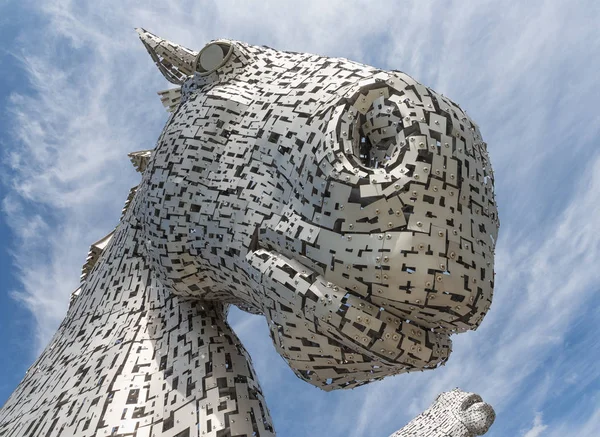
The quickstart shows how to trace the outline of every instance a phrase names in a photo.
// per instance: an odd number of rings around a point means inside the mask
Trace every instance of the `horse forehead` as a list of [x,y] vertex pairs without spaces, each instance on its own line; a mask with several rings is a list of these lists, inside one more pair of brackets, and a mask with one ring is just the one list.
[[[383,80],[373,78],[378,74],[387,77],[390,72],[343,58],[335,58],[311,54],[280,51],[266,47],[253,46],[236,41],[228,41],[235,45],[237,57],[233,57],[213,76],[194,75],[184,86],[184,92],[196,93],[209,95],[232,102],[249,103],[243,96],[250,91],[256,99],[251,102],[262,105],[263,113],[269,113],[269,109],[296,113],[297,105],[303,101],[321,102],[344,93],[347,86],[367,78],[372,78],[372,82]],[[228,95],[224,89],[234,91]]]
[[[226,72],[212,82],[207,80],[198,88],[189,90],[189,95],[167,125],[159,143],[161,148],[167,152],[157,159],[164,167],[185,170],[170,180],[176,184],[185,176],[188,181],[195,176],[189,172],[194,169],[201,174],[199,179],[208,178],[212,189],[222,192],[240,188],[239,180],[257,175],[285,181],[285,185],[296,185],[298,178],[315,177],[324,152],[331,148],[324,136],[336,129],[327,125],[338,107],[347,110],[347,99],[364,91],[367,102],[362,105],[370,106],[375,97],[370,94],[380,89],[392,73],[340,58],[331,58],[307,54],[282,52],[271,49],[250,47],[257,50],[252,63]],[[292,175],[292,170],[305,169],[297,175]],[[240,167],[250,164],[252,168],[240,171]],[[269,197],[268,189],[260,194]]]

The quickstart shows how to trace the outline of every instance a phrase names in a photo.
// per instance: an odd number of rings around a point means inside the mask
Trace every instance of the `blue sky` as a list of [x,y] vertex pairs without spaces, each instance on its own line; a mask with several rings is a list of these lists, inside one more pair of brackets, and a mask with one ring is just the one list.
[[444,368],[418,374],[402,375],[347,392],[324,393],[296,379],[272,347],[264,320],[234,311],[230,319],[251,354],[280,436],[388,436],[429,405],[437,393],[457,386],[480,394],[495,407],[498,417],[488,435],[517,437],[600,436],[599,260],[600,256],[600,125],[598,73],[600,69],[600,3],[592,1],[429,1],[349,1],[307,2],[300,8],[293,2],[146,2],[124,1],[80,2],[57,0],[15,2],[0,0],[0,103],[0,198],[0,405],[7,398],[63,318],[71,291],[75,289],[89,244],[106,234],[116,223],[129,188],[139,181],[125,153],[152,147],[167,117],[155,92],[169,87],[149,58],[132,28],[139,26],[198,51],[210,39],[225,37],[280,49],[343,57],[388,69],[400,69],[459,103],[479,123],[495,169],[501,226],[496,255],[496,287],[493,307],[478,331],[455,336],[453,356]]

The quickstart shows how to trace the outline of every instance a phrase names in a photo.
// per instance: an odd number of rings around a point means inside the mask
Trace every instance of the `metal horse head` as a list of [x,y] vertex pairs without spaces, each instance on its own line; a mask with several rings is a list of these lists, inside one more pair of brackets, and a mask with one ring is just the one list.
[[325,389],[358,385],[391,374],[437,367],[447,359],[451,349],[450,334],[478,328],[492,301],[494,248],[499,224],[494,196],[494,180],[486,148],[476,125],[456,104],[399,71],[385,71],[343,59],[279,51],[228,40],[215,40],[196,53],[139,29],[140,37],[166,79],[181,87],[161,93],[171,115],[151,156],[140,187],[146,197],[138,214],[143,220],[151,263],[161,279],[179,295],[234,304],[248,311],[266,315],[276,348],[300,377]]

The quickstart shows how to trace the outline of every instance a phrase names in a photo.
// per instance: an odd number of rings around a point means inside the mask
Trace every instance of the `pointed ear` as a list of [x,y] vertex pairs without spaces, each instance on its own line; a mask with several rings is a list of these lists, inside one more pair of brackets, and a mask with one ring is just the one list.
[[136,30],[142,42],[164,77],[173,84],[180,85],[184,82],[186,78],[194,74],[195,70],[195,65],[198,53],[164,39],[158,37],[142,28],[137,28]]

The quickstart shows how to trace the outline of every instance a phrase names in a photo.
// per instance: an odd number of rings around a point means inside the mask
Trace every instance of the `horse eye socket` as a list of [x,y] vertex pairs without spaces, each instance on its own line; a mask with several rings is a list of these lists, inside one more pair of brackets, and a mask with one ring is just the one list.
[[233,51],[233,45],[225,42],[217,42],[206,45],[199,53],[196,60],[196,70],[201,76],[208,75],[224,65],[228,61]]

